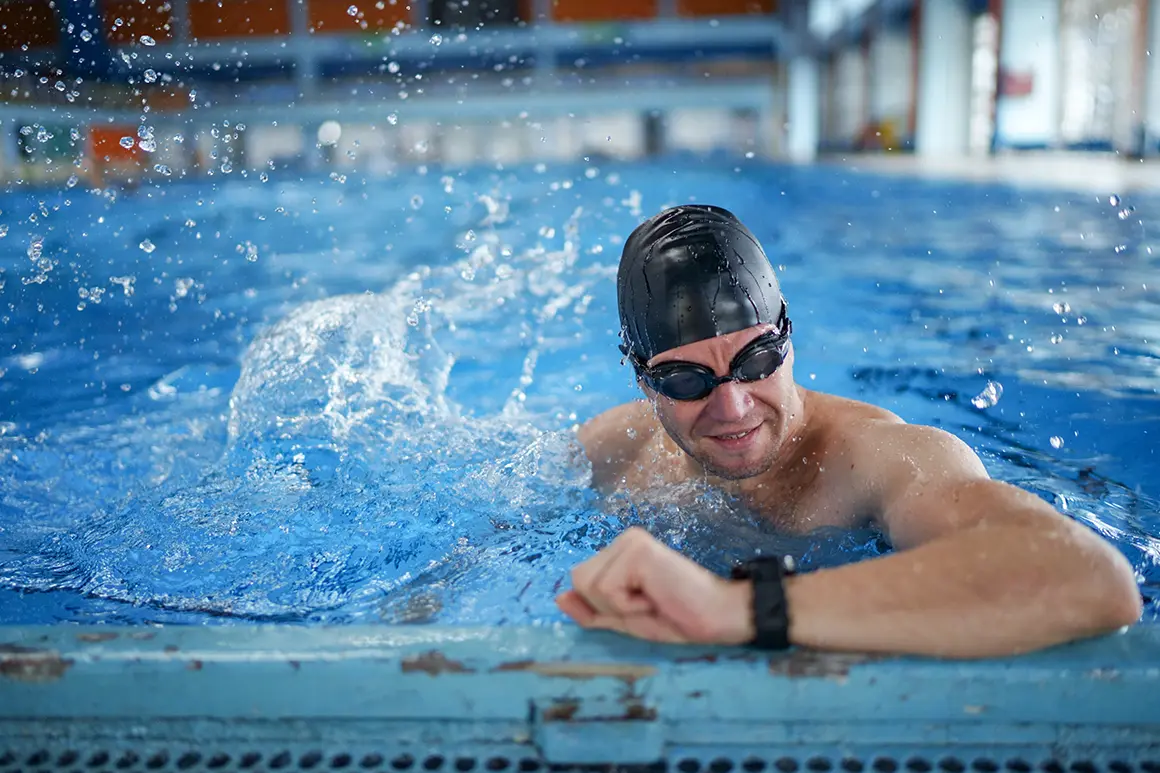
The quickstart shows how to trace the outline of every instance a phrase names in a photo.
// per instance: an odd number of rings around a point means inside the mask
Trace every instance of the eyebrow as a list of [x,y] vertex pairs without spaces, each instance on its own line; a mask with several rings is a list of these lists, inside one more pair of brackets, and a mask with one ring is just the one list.
[[[658,362],[648,363],[644,363],[647,368],[655,368],[663,365],[677,363],[687,363],[703,367],[711,371],[716,375],[715,368],[705,363],[678,357]],[[767,329],[760,332],[740,346],[728,361],[728,366],[731,367],[736,357],[755,341],[768,334],[777,330],[776,325],[768,325]]]

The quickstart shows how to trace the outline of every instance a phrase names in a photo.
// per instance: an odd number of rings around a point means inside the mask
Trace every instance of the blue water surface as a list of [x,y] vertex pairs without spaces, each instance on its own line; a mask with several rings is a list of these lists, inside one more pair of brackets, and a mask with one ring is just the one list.
[[718,572],[756,547],[793,551],[812,567],[875,556],[889,547],[876,531],[781,535],[698,482],[634,500],[597,495],[572,433],[579,423],[637,393],[616,349],[615,273],[622,240],[641,219],[671,204],[696,201],[729,207],[754,229],[780,271],[795,323],[796,376],[808,387],[875,402],[906,418],[955,431],[977,450],[994,476],[1032,491],[1115,542],[1133,563],[1149,600],[1160,587],[1156,436],[1160,429],[1160,318],[1149,224],[1160,216],[1160,198],[1083,195],[877,177],[838,168],[790,169],[746,160],[670,159],[660,162],[411,170],[388,177],[230,178],[125,190],[12,190],[0,199],[0,512],[0,623],[91,622],[322,622],[551,623],[562,619],[551,601],[573,567],[636,522]]

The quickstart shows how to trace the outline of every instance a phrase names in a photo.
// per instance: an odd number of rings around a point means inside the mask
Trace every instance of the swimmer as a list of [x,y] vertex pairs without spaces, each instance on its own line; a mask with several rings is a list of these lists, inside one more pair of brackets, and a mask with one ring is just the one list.
[[896,552],[849,565],[800,574],[787,556],[756,557],[724,579],[661,544],[642,529],[630,528],[599,554],[573,568],[571,588],[556,599],[560,608],[580,625],[663,642],[759,646],[774,650],[796,645],[820,649],[967,658],[1012,655],[1129,626],[1141,616],[1141,601],[1131,566],[1122,554],[1098,536],[1023,489],[990,479],[980,459],[962,440],[940,429],[906,423],[891,412],[868,404],[806,389],[795,382],[791,313],[764,251],[752,233],[727,210],[711,206],[679,206],[642,223],[625,243],[617,279],[624,358],[634,369],[645,399],[610,409],[579,428],[579,439],[592,463],[596,487],[632,492],[693,479],[707,480],[788,532],[806,533],[822,527],[878,527],[888,536]]

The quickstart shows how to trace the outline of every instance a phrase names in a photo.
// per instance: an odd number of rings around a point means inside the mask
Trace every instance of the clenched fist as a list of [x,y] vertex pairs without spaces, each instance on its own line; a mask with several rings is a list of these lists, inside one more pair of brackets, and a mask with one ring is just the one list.
[[659,542],[643,529],[632,527],[624,532],[609,546],[590,559],[576,566],[572,572],[573,589],[558,596],[556,601],[561,610],[583,627],[613,630],[639,638],[661,642],[735,645],[751,641],[754,635],[752,619],[752,583],[723,579]]

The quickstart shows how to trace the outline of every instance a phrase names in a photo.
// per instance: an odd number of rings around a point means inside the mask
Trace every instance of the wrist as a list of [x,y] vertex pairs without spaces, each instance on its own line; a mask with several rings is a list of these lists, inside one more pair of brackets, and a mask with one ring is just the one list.
[[760,556],[734,566],[731,575],[732,579],[743,583],[744,589],[734,589],[737,596],[748,600],[748,625],[744,628],[749,637],[739,642],[768,650],[780,650],[791,646],[787,586],[787,582],[796,572],[796,563],[791,556]]
[[754,589],[752,580],[731,580],[725,581],[725,598],[723,606],[722,627],[717,638],[719,643],[729,645],[743,645],[752,642],[756,636],[753,606],[754,606]]

